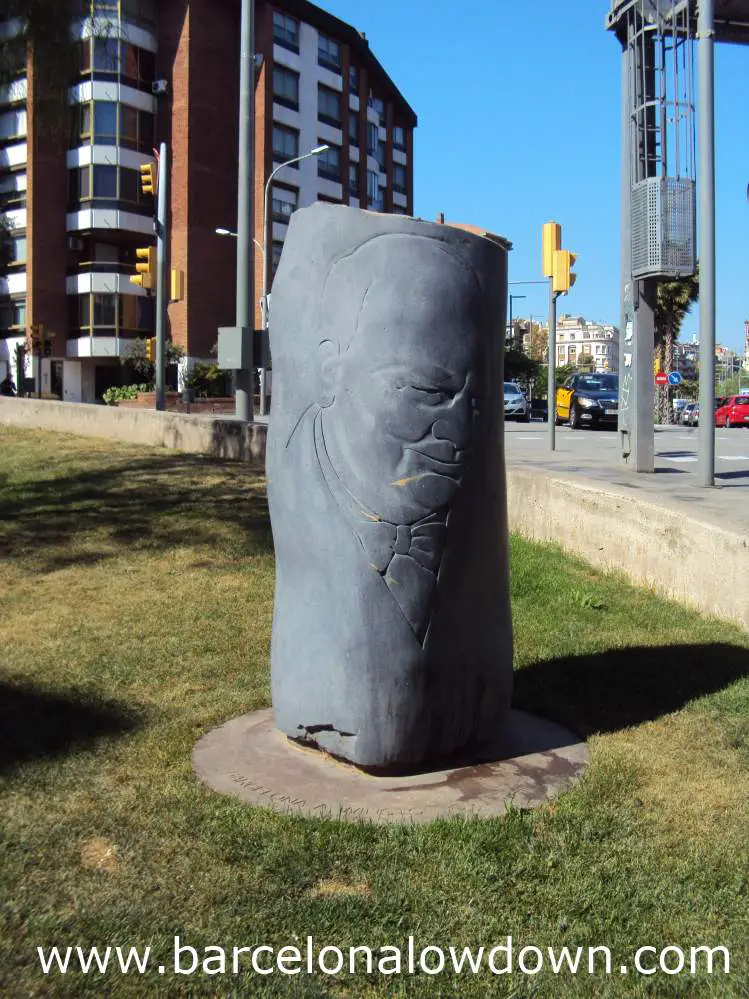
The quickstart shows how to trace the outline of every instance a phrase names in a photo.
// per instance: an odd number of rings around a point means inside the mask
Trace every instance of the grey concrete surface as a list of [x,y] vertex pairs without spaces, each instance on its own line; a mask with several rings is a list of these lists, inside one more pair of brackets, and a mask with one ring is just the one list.
[[657,427],[655,433],[655,473],[635,473],[621,459],[616,431],[585,429],[572,431],[565,425],[556,428],[556,451],[549,452],[547,425],[536,421],[523,425],[508,420],[505,424],[506,459],[509,466],[528,469],[553,470],[622,488],[634,496],[640,496],[692,516],[702,517],[723,527],[731,526],[740,532],[749,532],[749,428],[716,429],[716,484],[714,488],[701,487],[698,482],[698,428],[670,426]]
[[535,423],[526,425],[506,424],[506,446],[508,466],[508,508],[510,528],[532,539],[554,541],[600,568],[618,570],[634,581],[713,616],[734,622],[749,630],[749,430],[716,430],[717,486],[711,490],[700,486],[694,473],[696,433],[687,428],[663,428],[656,431],[656,473],[635,473],[619,464],[617,438],[615,432],[557,429],[557,451],[549,452],[546,425]]
[[271,653],[273,706],[278,727],[287,735],[363,766],[411,767],[483,744],[511,707],[512,647],[503,448],[502,366],[507,247],[450,226],[318,202],[293,214],[273,288],[270,328],[274,394],[267,446],[268,499],[275,549],[276,582]]
[[194,770],[207,786],[250,803],[293,814],[356,821],[422,823],[457,815],[494,816],[504,814],[508,807],[528,808],[537,806],[570,788],[582,775],[589,760],[587,746],[563,727],[518,711],[510,712],[479,760],[404,776],[375,776],[314,749],[304,748],[286,738],[275,726],[270,708],[233,719],[203,736],[194,747],[192,759]]

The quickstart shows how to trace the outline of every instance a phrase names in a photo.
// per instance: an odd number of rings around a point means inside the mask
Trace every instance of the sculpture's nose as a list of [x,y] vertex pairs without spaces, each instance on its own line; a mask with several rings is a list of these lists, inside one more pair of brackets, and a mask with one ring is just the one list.
[[432,432],[435,438],[448,441],[455,445],[457,450],[464,450],[468,445],[472,430],[472,396],[466,384],[442,411],[439,419],[432,425]]

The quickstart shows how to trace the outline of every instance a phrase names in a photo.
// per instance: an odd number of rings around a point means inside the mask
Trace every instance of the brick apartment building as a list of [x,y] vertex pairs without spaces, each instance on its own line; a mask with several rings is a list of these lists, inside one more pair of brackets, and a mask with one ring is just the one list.
[[[235,322],[235,240],[217,235],[216,227],[236,228],[237,124],[239,77],[240,0],[74,0],[68,24],[75,57],[66,93],[70,119],[52,127],[39,111],[50,86],[49,75],[31,50],[16,79],[0,88],[0,214],[10,228],[11,262],[0,282],[0,377],[17,378],[15,352],[33,323],[54,332],[50,356],[41,360],[42,387],[69,401],[95,401],[108,386],[119,383],[130,340],[153,334],[153,298],[131,283],[136,248],[153,244],[153,200],[140,194],[137,169],[152,158],[153,147],[163,140],[169,146],[171,266],[185,272],[185,299],[169,306],[169,335],[194,360],[210,360],[219,327]],[[413,131],[416,115],[373,54],[364,35],[306,0],[255,0],[255,48],[259,57],[255,88],[255,239],[263,241],[263,187],[275,165],[325,143],[331,151],[280,171],[272,187],[272,224],[266,251],[276,266],[292,211],[321,199],[374,210],[413,214]],[[262,255],[255,253],[255,300],[262,288]],[[0,40],[18,31],[17,23],[0,24]],[[26,358],[25,377],[36,377],[36,359]],[[154,94],[153,83],[165,79],[166,94]]]

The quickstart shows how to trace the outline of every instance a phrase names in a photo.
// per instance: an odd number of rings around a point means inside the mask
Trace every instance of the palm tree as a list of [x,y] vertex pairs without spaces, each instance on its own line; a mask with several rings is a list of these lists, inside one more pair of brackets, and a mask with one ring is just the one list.
[[[697,265],[694,275],[667,281],[662,281],[658,283],[654,323],[655,357],[660,360],[661,369],[669,372],[673,369],[674,359],[674,345],[677,340],[685,317],[691,306],[698,300],[699,290],[699,270]],[[657,410],[659,422],[672,424],[673,418],[669,389],[659,393]]]

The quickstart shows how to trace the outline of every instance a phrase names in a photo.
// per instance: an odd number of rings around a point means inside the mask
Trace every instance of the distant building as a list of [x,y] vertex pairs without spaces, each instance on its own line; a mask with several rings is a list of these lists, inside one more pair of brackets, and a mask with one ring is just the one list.
[[618,372],[619,354],[619,329],[613,325],[590,322],[582,318],[563,313],[557,320],[557,332],[556,336],[557,350],[556,364],[560,367],[567,365],[580,365],[580,357],[590,357],[595,372]]
[[744,342],[743,367],[744,371],[749,371],[749,320],[744,322]]
[[[25,377],[34,377],[41,359],[41,386],[68,401],[92,402],[123,377],[119,359],[128,355],[131,341],[154,335],[154,297],[128,280],[135,273],[136,249],[154,244],[153,198],[141,192],[138,168],[150,162],[160,140],[169,143],[171,267],[184,273],[184,297],[168,308],[168,333],[192,361],[211,361],[218,327],[235,322],[236,241],[216,235],[217,227],[232,235],[237,223],[237,191],[240,3],[211,0],[71,0],[68,28],[77,59],[69,78],[50,82],[31,51],[20,55],[13,79],[0,87],[0,218],[10,227],[10,264],[0,282],[0,378],[16,372],[17,347],[23,348],[30,325],[42,324],[55,335],[44,358],[25,359]],[[256,0],[254,235],[260,250],[254,254],[255,326],[260,326],[263,252],[275,272],[292,212],[320,200],[383,212],[413,214],[413,110],[371,50],[364,34],[307,0]],[[275,166],[325,143],[327,152],[280,171],[270,190],[268,238],[264,245],[263,207],[265,184]],[[41,118],[52,88],[60,91],[62,112],[54,122]],[[22,24],[0,17],[0,43],[19,34]]]

